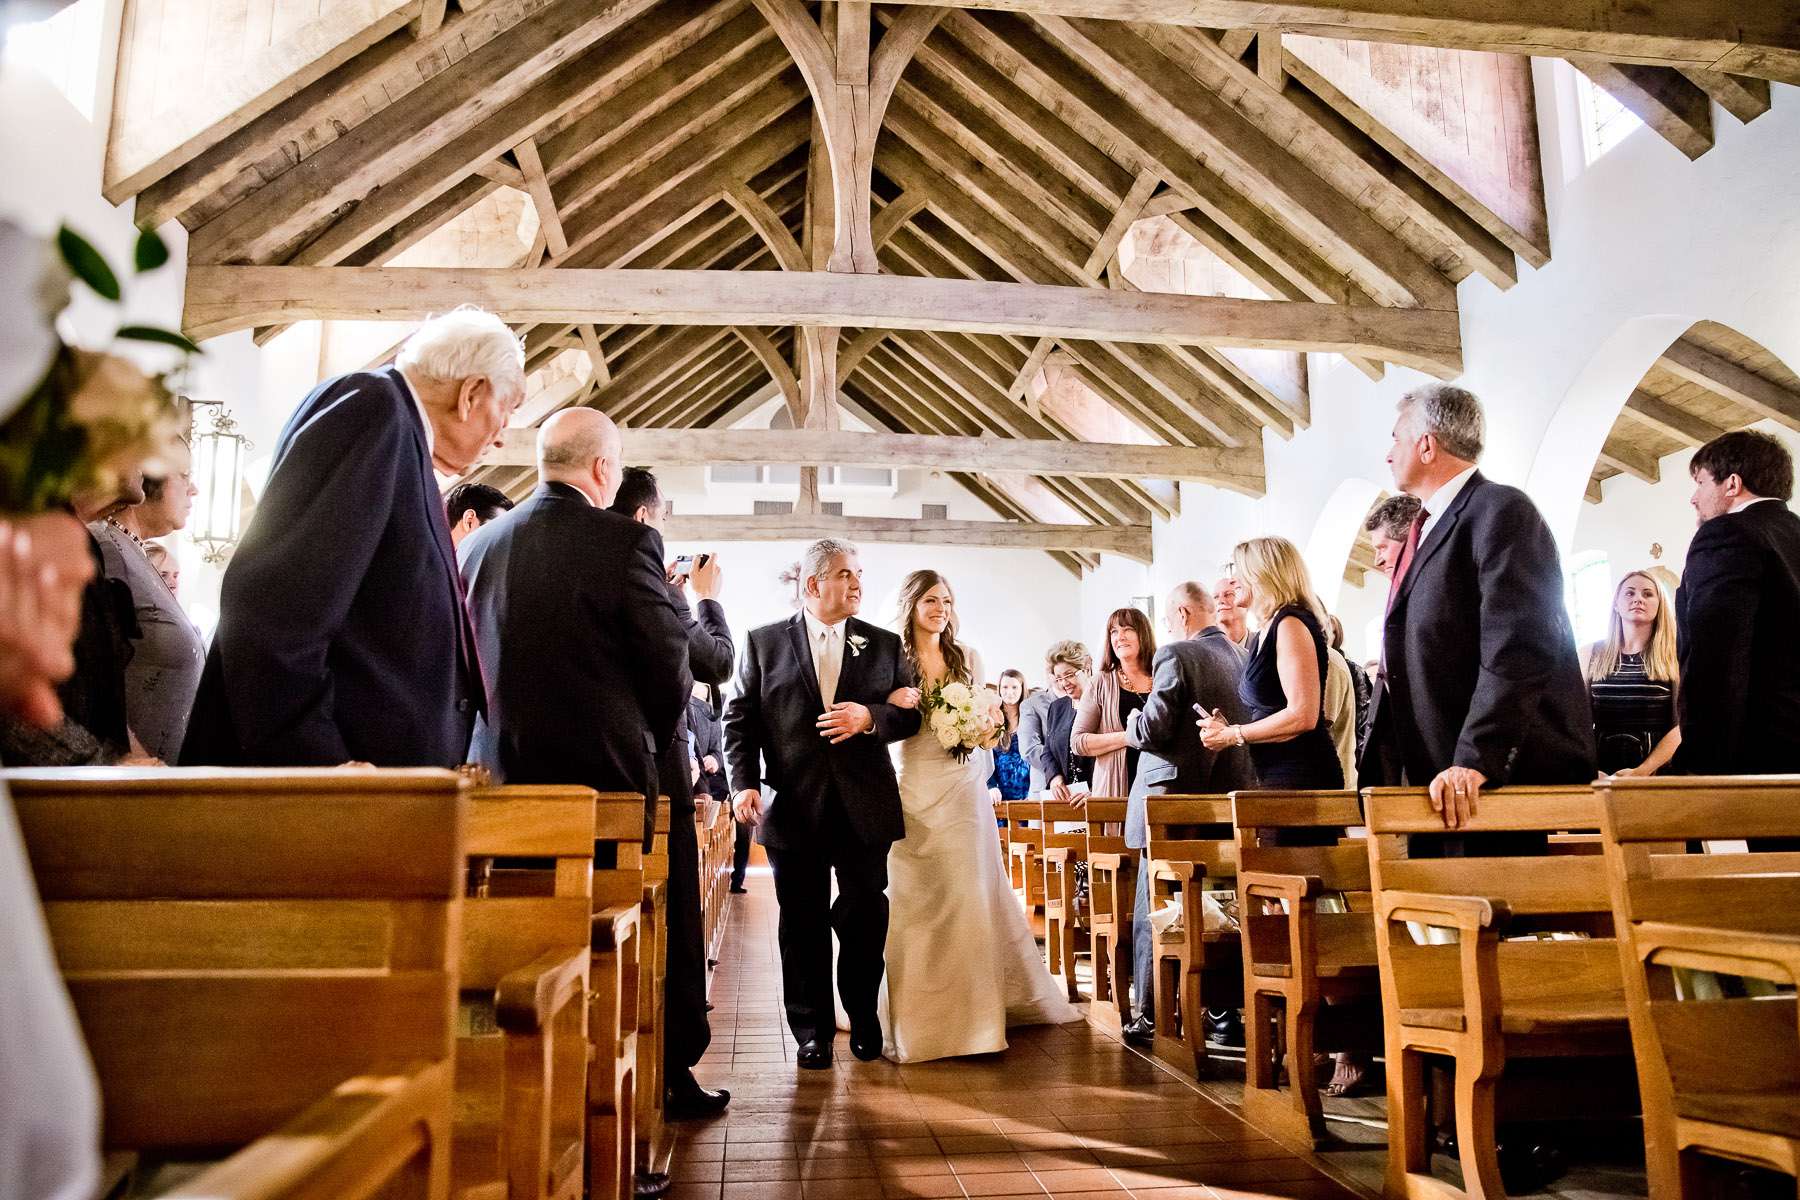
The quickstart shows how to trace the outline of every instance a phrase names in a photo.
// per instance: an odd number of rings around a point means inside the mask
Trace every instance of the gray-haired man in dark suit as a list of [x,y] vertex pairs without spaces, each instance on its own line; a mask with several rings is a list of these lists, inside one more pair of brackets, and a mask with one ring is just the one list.
[[1127,745],[1142,751],[1129,796],[1125,832],[1126,845],[1140,851],[1133,933],[1133,981],[1138,1015],[1124,1030],[1129,1041],[1147,1042],[1153,1037],[1153,941],[1149,919],[1149,873],[1143,852],[1147,844],[1147,798],[1154,794],[1209,794],[1256,786],[1247,749],[1237,746],[1215,753],[1202,745],[1195,717],[1196,705],[1205,713],[1221,708],[1233,722],[1250,719],[1237,693],[1247,655],[1218,624],[1215,600],[1200,584],[1191,581],[1177,585],[1168,596],[1164,619],[1173,640],[1158,649],[1152,664],[1153,686],[1141,710],[1131,715],[1125,728]]

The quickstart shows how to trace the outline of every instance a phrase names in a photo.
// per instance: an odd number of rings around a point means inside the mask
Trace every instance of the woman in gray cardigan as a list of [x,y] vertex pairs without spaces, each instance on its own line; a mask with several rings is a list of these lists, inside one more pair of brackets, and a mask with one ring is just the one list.
[[182,744],[204,661],[205,647],[200,632],[180,606],[172,590],[147,555],[147,540],[164,536],[185,526],[196,490],[189,477],[187,463],[181,463],[163,480],[145,479],[145,501],[90,526],[100,545],[107,576],[124,581],[130,589],[140,632],[126,671],[127,722],[143,749],[163,762],[173,764]]

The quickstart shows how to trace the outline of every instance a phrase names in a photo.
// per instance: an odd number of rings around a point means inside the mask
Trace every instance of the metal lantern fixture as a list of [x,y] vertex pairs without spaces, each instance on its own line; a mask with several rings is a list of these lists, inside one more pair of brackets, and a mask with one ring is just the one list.
[[191,400],[194,428],[192,443],[193,481],[199,492],[188,534],[203,551],[204,562],[218,564],[226,561],[240,536],[244,463],[250,444],[221,401]]

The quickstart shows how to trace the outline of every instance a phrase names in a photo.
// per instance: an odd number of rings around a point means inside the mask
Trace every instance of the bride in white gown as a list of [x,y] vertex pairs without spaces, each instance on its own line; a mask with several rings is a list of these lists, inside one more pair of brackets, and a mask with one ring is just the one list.
[[[990,753],[978,750],[961,763],[940,746],[926,721],[918,734],[893,746],[907,834],[889,853],[890,919],[880,1009],[887,1058],[902,1063],[1002,1051],[1008,1026],[1074,1021],[1081,1018],[1050,974],[999,860],[993,809],[987,787]],[[929,687],[951,676],[976,684],[986,679],[978,656],[958,644],[952,592],[937,572],[919,570],[903,582],[899,607],[901,637],[921,682]],[[916,706],[918,689],[902,689],[893,702]]]

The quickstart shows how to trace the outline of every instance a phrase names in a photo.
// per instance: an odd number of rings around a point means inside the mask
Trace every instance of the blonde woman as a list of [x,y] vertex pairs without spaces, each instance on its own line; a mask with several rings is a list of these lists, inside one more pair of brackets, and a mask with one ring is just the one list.
[[1600,772],[1616,776],[1653,775],[1664,766],[1680,745],[1681,732],[1675,718],[1679,674],[1674,617],[1658,580],[1644,571],[1633,571],[1622,578],[1616,590],[1607,639],[1588,647],[1584,657],[1594,716]]
[[1232,582],[1258,626],[1238,693],[1253,717],[1247,724],[1229,724],[1221,711],[1201,715],[1201,740],[1211,750],[1247,745],[1262,787],[1272,789],[1336,789],[1344,786],[1343,773],[1323,709],[1329,662],[1324,623],[1306,567],[1296,546],[1285,538],[1263,537],[1239,543],[1233,553]]

